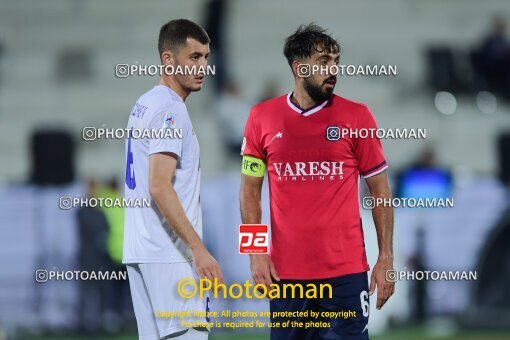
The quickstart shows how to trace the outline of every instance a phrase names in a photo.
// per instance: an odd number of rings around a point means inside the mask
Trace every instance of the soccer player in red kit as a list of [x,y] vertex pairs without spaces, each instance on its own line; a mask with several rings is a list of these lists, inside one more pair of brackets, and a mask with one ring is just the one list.
[[[269,284],[296,283],[329,283],[333,288],[333,296],[316,299],[300,298],[277,298],[270,301],[271,312],[298,311],[353,311],[348,318],[322,318],[331,327],[293,328],[271,328],[271,339],[368,339],[369,296],[377,289],[377,309],[381,308],[394,291],[394,284],[386,281],[386,272],[393,269],[392,235],[393,231],[393,211],[391,207],[375,207],[372,212],[378,238],[379,256],[373,269],[369,289],[367,272],[369,268],[366,258],[359,203],[359,177],[364,178],[373,197],[390,198],[391,194],[386,171],[387,165],[380,140],[375,135],[361,138],[354,132],[377,127],[374,118],[366,105],[346,99],[333,93],[338,76],[330,71],[339,63],[340,45],[324,29],[312,24],[300,28],[285,41],[284,52],[295,79],[294,90],[288,94],[260,103],[252,108],[246,126],[242,149],[243,161],[240,200],[243,223],[254,224],[261,223],[261,189],[265,171],[267,169],[270,193],[271,223],[271,246],[269,255],[262,254],[250,255],[251,269],[255,283]],[[295,320],[291,318],[272,319],[276,321]],[[346,128],[354,133],[345,134]]]

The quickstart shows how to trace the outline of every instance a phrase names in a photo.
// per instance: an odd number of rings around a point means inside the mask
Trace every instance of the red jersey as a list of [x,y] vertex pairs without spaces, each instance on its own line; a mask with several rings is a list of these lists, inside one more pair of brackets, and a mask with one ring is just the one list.
[[292,93],[260,103],[252,108],[246,126],[242,155],[249,155],[262,159],[267,165],[269,184],[271,223],[271,243],[270,254],[281,279],[321,279],[368,271],[360,214],[358,185],[360,175],[366,178],[384,171],[387,167],[381,143],[377,137],[349,134],[342,136],[342,129],[356,130],[377,128],[375,120],[367,106],[335,95],[329,100],[304,111],[291,102]]

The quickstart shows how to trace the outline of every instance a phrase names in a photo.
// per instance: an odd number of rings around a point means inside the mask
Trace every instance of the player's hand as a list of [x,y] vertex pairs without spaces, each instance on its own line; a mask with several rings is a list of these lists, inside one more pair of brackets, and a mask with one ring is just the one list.
[[195,265],[196,270],[200,278],[206,278],[213,281],[215,277],[218,281],[218,283],[224,283],[223,276],[220,266],[214,258],[205,247],[203,244],[192,251],[193,261]]
[[395,290],[395,282],[388,282],[387,279],[386,272],[393,270],[393,257],[388,257],[386,258],[379,258],[376,264],[373,269],[371,277],[370,288],[369,295],[372,295],[377,287],[377,299],[376,308],[379,310],[393,294]]
[[255,284],[264,284],[269,288],[273,281],[273,280],[280,281],[278,274],[274,265],[274,264],[268,254],[255,254],[250,256],[250,265],[253,278]]

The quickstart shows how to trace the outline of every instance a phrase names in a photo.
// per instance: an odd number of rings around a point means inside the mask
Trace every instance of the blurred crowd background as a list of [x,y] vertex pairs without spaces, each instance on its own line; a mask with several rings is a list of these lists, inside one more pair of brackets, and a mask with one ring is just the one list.
[[[123,209],[80,208],[60,210],[59,196],[123,197],[125,159],[124,140],[83,141],[83,127],[124,128],[135,100],[158,82],[158,77],[140,76],[116,78],[115,64],[158,64],[157,41],[160,26],[171,19],[187,18],[202,24],[211,37],[211,63],[216,65],[216,75],[208,78],[201,92],[192,94],[186,102],[200,143],[203,184],[204,239],[223,268],[228,283],[250,279],[248,257],[237,254],[237,227],[240,222],[238,195],[240,179],[240,146],[246,119],[252,104],[292,91],[293,78],[282,53],[283,41],[301,24],[313,22],[328,29],[342,44],[341,64],[397,66],[397,76],[342,76],[337,84],[336,94],[368,104],[381,128],[426,128],[427,139],[383,140],[395,197],[454,197],[455,207],[440,209],[397,209],[395,219],[395,265],[398,270],[477,270],[477,281],[403,281],[398,283],[396,293],[380,312],[372,304],[369,329],[376,339],[464,338],[463,334],[510,339],[510,214],[509,210],[510,158],[510,7],[505,0],[473,1],[429,1],[419,0],[349,1],[262,0],[254,1],[200,1],[0,0],[0,228],[0,339],[89,335],[96,338],[126,334],[126,338],[134,338],[136,328],[127,281],[67,281],[35,282],[35,270],[121,270]],[[373,266],[377,258],[377,241],[369,210],[362,211],[368,261]],[[217,300],[214,309],[268,310],[267,301]],[[267,330],[237,330],[235,334],[216,332],[215,338],[267,337]],[[264,222],[269,222],[267,188],[264,190]]]

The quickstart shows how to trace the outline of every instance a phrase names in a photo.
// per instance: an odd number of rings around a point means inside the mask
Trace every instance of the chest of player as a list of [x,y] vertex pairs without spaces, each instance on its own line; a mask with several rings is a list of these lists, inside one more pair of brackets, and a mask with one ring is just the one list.
[[266,127],[263,135],[264,145],[264,151],[269,162],[275,162],[282,161],[287,162],[340,161],[351,163],[355,158],[355,141],[345,131],[353,128],[350,123],[323,112],[319,112],[317,115],[323,114],[322,117],[307,116],[301,116],[297,113],[290,113],[294,116],[284,118],[279,122],[273,122],[270,126]]

